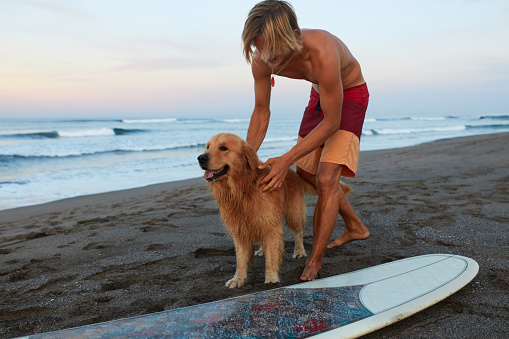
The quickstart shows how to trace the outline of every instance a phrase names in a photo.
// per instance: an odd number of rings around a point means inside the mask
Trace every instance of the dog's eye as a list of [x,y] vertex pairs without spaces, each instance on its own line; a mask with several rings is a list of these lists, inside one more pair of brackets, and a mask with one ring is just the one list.
[[226,151],[229,149],[227,147],[223,146],[222,145],[219,149],[222,151]]

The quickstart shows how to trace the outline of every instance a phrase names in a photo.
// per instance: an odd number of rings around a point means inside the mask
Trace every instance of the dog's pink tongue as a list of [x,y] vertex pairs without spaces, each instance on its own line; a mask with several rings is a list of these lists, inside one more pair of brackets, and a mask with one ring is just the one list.
[[214,175],[215,171],[210,170],[206,170],[204,174],[204,178],[206,179],[210,179]]

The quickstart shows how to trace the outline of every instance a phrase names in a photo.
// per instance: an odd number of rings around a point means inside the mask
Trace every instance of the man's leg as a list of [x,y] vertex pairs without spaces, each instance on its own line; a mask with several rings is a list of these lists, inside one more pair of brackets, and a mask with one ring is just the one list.
[[[335,227],[338,211],[345,221],[345,232],[329,246],[329,248],[337,246],[353,240],[364,239],[369,236],[369,231],[361,222],[353,210],[339,184],[340,177],[342,166],[337,164],[329,163],[320,163],[319,165],[315,183],[318,193],[318,200],[313,221],[313,248],[310,256],[300,280],[306,281],[315,279],[321,267],[322,260],[329,241]],[[312,175],[298,168],[298,173],[310,183],[312,179]]]
[[340,194],[339,213],[343,219],[345,223],[345,229],[344,233],[340,236],[333,242],[326,247],[331,248],[339,246],[355,240],[363,240],[369,237],[370,234],[368,229],[360,220],[354,211],[346,197],[344,193]]

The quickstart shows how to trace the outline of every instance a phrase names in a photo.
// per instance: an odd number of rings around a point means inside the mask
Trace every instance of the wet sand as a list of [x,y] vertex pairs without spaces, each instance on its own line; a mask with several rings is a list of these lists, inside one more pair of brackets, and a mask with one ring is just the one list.
[[[255,258],[245,287],[233,291],[223,285],[235,273],[235,253],[232,240],[228,237],[204,179],[200,178],[128,190],[80,197],[0,212],[0,338],[7,338],[38,333],[193,305],[298,283],[306,259],[292,259],[293,238],[286,232],[286,250],[281,272],[281,284],[264,285],[264,264],[262,258]],[[412,256],[434,253],[449,253],[471,257],[480,264],[480,272],[471,283],[447,299],[411,317],[366,336],[366,338],[508,338],[509,331],[509,132],[437,141],[417,146],[390,150],[362,152],[357,177],[345,179],[356,191],[348,198],[361,219],[371,231],[371,238],[327,251],[320,276],[326,277]],[[307,230],[304,237],[306,250],[310,253],[312,240],[312,215],[316,197],[308,200]],[[333,238],[341,234],[344,222],[339,218]]]

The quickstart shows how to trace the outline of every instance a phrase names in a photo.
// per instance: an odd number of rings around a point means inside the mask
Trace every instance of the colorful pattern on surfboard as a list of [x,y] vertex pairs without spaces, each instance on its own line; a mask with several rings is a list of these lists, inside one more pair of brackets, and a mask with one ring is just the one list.
[[373,314],[360,303],[359,293],[363,286],[349,286],[341,288],[277,289],[220,301],[164,312],[109,322],[56,332],[32,336],[30,338],[114,338],[152,338],[157,337],[180,338],[238,338],[239,336],[251,338],[304,338],[363,319]]
[[30,336],[26,338],[219,338],[303,338],[326,335],[353,337],[368,333],[415,313],[445,298],[465,285],[477,274],[478,266],[473,260],[459,256],[434,254],[410,258],[372,267],[363,270],[282,288],[224,300],[168,311]]

